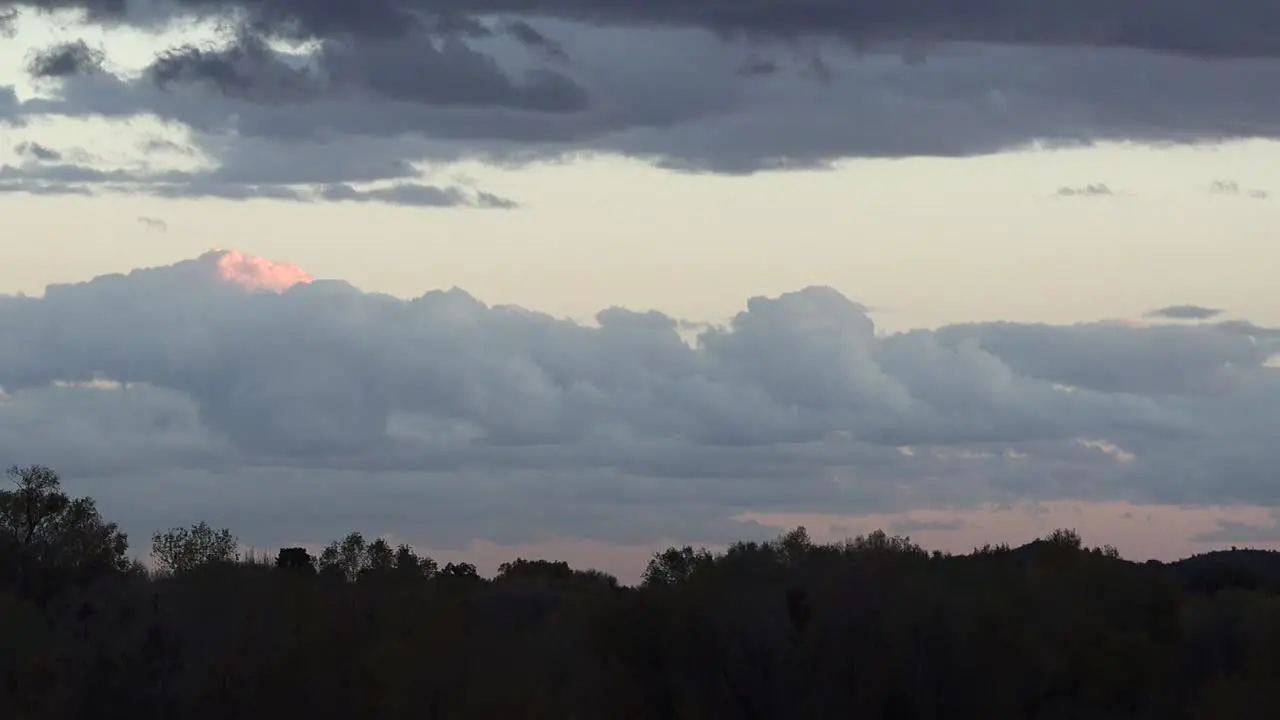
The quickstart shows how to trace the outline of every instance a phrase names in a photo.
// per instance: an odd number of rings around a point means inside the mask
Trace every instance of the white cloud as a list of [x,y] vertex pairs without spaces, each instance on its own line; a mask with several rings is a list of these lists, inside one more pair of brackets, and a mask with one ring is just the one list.
[[978,324],[878,336],[866,309],[828,288],[811,288],[774,298],[755,297],[726,327],[708,327],[691,346],[680,337],[681,321],[659,314],[608,308],[591,328],[516,307],[489,307],[458,289],[404,301],[324,279],[260,293],[226,282],[214,254],[199,260],[50,288],[42,298],[0,297],[0,387],[0,459],[52,464],[138,532],[202,516],[236,526],[246,540],[262,543],[322,540],[354,527],[391,531],[439,546],[479,538],[508,542],[563,536],[640,544],[669,536],[714,542],[750,531],[729,519],[746,511],[860,513],[971,506],[1031,498],[1210,504],[1280,504],[1272,473],[1280,456],[1271,435],[1280,418],[1280,370],[1265,363],[1280,350],[1280,332],[1235,322],[1139,326]]

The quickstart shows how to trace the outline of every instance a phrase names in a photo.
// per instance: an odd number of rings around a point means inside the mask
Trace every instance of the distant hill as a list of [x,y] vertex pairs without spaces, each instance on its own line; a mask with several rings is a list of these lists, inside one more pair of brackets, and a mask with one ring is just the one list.
[[1256,549],[1228,549],[1199,554],[1164,565],[1177,575],[1189,590],[1195,592],[1210,593],[1233,587],[1272,592],[1280,592],[1280,551]]

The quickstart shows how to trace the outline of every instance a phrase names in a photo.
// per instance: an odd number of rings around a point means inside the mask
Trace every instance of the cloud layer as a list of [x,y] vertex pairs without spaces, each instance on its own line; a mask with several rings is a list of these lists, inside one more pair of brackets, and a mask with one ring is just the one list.
[[[551,18],[608,25],[706,29],[719,34],[777,40],[825,36],[858,45],[882,42],[970,42],[1117,47],[1160,51],[1202,57],[1272,57],[1280,55],[1280,41],[1274,31],[1280,24],[1280,11],[1266,0],[1202,0],[1156,5],[1140,0],[1075,1],[1011,0],[979,0],[960,5],[944,0],[903,3],[898,0],[767,0],[747,4],[657,3],[635,0],[335,0],[301,3],[290,0],[175,0],[168,2],[131,2],[127,0],[4,0],[4,5],[84,9],[95,21],[150,24],[191,15],[236,14],[257,32],[310,38],[342,36],[393,38],[427,30],[456,32],[474,36],[495,32],[482,21],[493,16]],[[547,42],[526,24],[505,28],[525,42],[542,47]]]
[[1280,419],[1280,369],[1267,364],[1280,350],[1280,330],[1234,321],[1153,325],[1102,323],[1063,326],[986,323],[880,335],[865,308],[831,288],[813,287],[773,298],[753,297],[731,323],[682,338],[678,319],[656,313],[607,308],[590,327],[515,307],[491,307],[457,289],[406,300],[360,291],[341,281],[314,280],[298,269],[221,251],[175,265],[50,287],[42,298],[0,297],[0,386],[0,458],[55,464],[142,523],[172,524],[175,509],[227,518],[264,543],[316,539],[355,525],[414,529],[440,544],[479,538],[516,542],[564,535],[637,544],[672,536],[715,541],[744,533],[732,518],[744,512],[894,512],[917,508],[961,508],[1026,499],[1121,500],[1158,503],[1280,505],[1272,471],[1280,459],[1271,432]]
[[[47,91],[39,98],[7,99],[0,87],[0,121],[35,123],[49,117],[126,119],[143,113],[177,127],[222,176],[301,166],[290,182],[310,190],[284,190],[273,184],[196,177],[177,183],[189,194],[331,199],[352,193],[316,190],[327,183],[420,182],[420,167],[467,158],[512,164],[595,153],[628,155],[680,170],[728,173],[821,166],[844,158],[987,154],[1033,145],[1122,141],[1183,143],[1280,136],[1280,98],[1261,89],[1280,86],[1280,12],[1269,2],[1015,2],[786,2],[779,0],[733,5],[649,3],[632,0],[397,0],[313,2],[204,0],[61,0],[38,7],[83,10],[90,26],[166,32],[176,38],[140,64],[126,67],[97,45],[73,36],[29,55],[26,69]],[[473,193],[462,199],[445,189],[365,193],[365,201],[509,207],[512,202]],[[30,163],[9,168],[8,188],[79,191],[84,188]],[[220,36],[176,37],[192,23],[224,28]],[[34,27],[40,18],[26,3],[0,2],[27,11],[12,27]],[[351,173],[323,173],[355,155],[363,159]]]

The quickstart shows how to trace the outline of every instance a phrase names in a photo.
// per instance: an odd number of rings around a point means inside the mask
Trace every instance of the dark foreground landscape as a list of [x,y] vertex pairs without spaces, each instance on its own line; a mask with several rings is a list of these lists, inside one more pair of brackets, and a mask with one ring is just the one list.
[[128,559],[126,538],[98,514],[91,499],[67,498],[52,470],[34,467],[10,471],[16,484],[0,494],[0,717],[24,720],[363,718],[748,719],[1156,719],[1257,720],[1280,708],[1280,553],[1231,549],[1170,563],[1125,561],[1111,548],[1086,548],[1074,532],[1063,530],[1019,548],[985,547],[964,556],[925,551],[907,540],[878,533],[831,545],[814,544],[800,528],[770,543],[738,543],[722,553],[676,547],[654,556],[639,587],[625,587],[606,574],[571,569],[565,562],[513,560],[488,580],[467,564],[441,566],[411,550],[352,534],[313,558],[302,549],[283,550],[274,558],[237,559],[235,537],[204,525],[158,533],[151,541],[158,573]]

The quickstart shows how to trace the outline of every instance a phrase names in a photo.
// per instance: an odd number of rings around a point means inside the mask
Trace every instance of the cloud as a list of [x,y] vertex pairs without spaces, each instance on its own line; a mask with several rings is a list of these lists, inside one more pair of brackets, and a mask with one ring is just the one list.
[[428,29],[450,29],[478,34],[488,31],[482,19],[494,16],[551,18],[603,25],[683,28],[713,31],[720,35],[779,41],[820,37],[862,46],[882,42],[964,42],[1113,47],[1162,51],[1202,58],[1280,55],[1275,7],[1264,0],[1247,0],[1226,5],[1208,0],[1152,6],[1139,0],[1120,0],[1097,5],[1050,5],[1029,0],[968,3],[961,8],[945,0],[929,0],[905,4],[891,0],[834,3],[817,0],[774,0],[726,7],[701,4],[674,6],[634,0],[480,0],[432,0],[298,3],[285,0],[210,3],[200,0],[153,3],[143,9],[117,0],[60,0],[54,7],[86,9],[94,19],[150,25],[179,16],[240,13],[250,26],[262,32],[299,37],[331,37],[345,35],[369,38],[391,38]]
[[1080,187],[1061,187],[1055,194],[1061,197],[1074,197],[1083,196],[1087,197],[1108,196],[1113,196],[1115,193],[1105,184],[1090,184]]
[[[326,41],[306,66],[298,67],[256,35],[240,34],[229,46],[213,49],[185,46],[164,52],[146,71],[150,80],[163,88],[176,82],[209,84],[226,97],[262,102],[303,101],[338,96],[430,105],[437,107],[498,107],[535,112],[570,113],[586,107],[586,91],[565,75],[546,68],[527,71],[522,78],[513,78],[497,62],[457,39],[436,43],[431,36],[410,36],[397,39]],[[532,27],[525,22],[515,37],[524,45],[535,44]]]
[[168,223],[162,219],[148,216],[137,216],[138,223],[148,230],[158,232],[167,232],[168,228]]
[[[1037,142],[1075,144],[1115,140],[1171,142],[1276,136],[1280,129],[1280,100],[1256,96],[1255,88],[1280,80],[1280,61],[1197,62],[1164,56],[1030,48],[954,47],[936,61],[910,67],[891,55],[832,55],[821,63],[827,80],[818,84],[786,71],[740,78],[743,50],[708,37],[572,27],[562,34],[573,69],[534,68],[522,81],[511,77],[526,62],[500,39],[490,41],[505,60],[496,68],[459,49],[448,58],[422,59],[414,44],[356,46],[309,59],[238,60],[234,70],[209,70],[185,53],[178,68],[126,80],[99,75],[66,80],[60,98],[25,102],[24,113],[127,117],[143,111],[217,138],[268,140],[299,155],[333,149],[324,137],[375,139],[398,145],[399,156],[440,163],[467,157],[509,163],[588,152],[624,154],[686,171],[749,172],[778,167],[819,166],[845,157],[962,156],[1011,150]],[[437,62],[456,62],[471,69],[432,69]],[[342,65],[353,69],[339,73],[309,69]],[[1177,92],[1153,92],[1153,86],[1180,88]],[[160,88],[149,78],[167,79]]]
[[908,518],[903,518],[892,522],[889,527],[889,531],[896,534],[908,535],[912,533],[939,531],[952,531],[962,529],[965,525],[964,520],[923,520]]
[[1246,197],[1251,199],[1266,200],[1270,195],[1264,190],[1253,188],[1242,188],[1236,181],[1214,181],[1209,188],[1210,194],[1233,196]]
[[233,524],[260,543],[324,539],[356,526],[392,530],[437,545],[480,539],[519,542],[563,536],[642,544],[672,537],[712,542],[755,532],[732,519],[747,512],[901,513],[1033,500],[1107,500],[1194,505],[1280,504],[1272,472],[1280,458],[1271,431],[1280,420],[1280,370],[1267,364],[1280,350],[1280,331],[1239,322],[1133,327],[1094,323],[1067,326],[982,323],[879,335],[867,309],[831,288],[813,287],[771,298],[755,297],[724,326],[707,325],[690,345],[679,335],[680,321],[660,313],[608,308],[587,326],[513,306],[489,306],[457,288],[403,300],[312,277],[295,267],[219,250],[183,263],[48,288],[42,297],[0,297],[0,387],[0,455],[8,462],[51,462],[144,528],[173,524],[175,512]]
[[35,142],[27,141],[18,143],[14,148],[14,151],[21,156],[39,161],[52,162],[56,162],[63,159],[62,153]]
[[567,62],[569,58],[562,45],[553,39],[548,37],[524,20],[508,20],[504,25],[504,30],[512,37],[528,48],[538,51],[548,60],[555,61]]
[[490,193],[454,186],[442,187],[411,182],[397,182],[387,186],[358,188],[350,183],[314,183],[288,182],[289,176],[255,176],[245,173],[216,171],[208,172],[167,171],[157,173],[129,170],[100,170],[82,165],[46,164],[0,165],[0,192],[60,195],[132,194],[172,199],[209,198],[240,201],[265,198],[280,201],[304,203],[331,202],[374,203],[428,208],[467,207],[506,209],[518,207],[516,202]]
[[1271,511],[1272,521],[1270,525],[1261,525],[1225,520],[1217,522],[1217,526],[1214,530],[1200,534],[1194,537],[1194,541],[1219,544],[1263,544],[1280,542],[1280,511]]
[[1224,310],[1188,304],[1172,305],[1147,312],[1144,317],[1181,320],[1207,320],[1221,315]]
[[516,202],[490,193],[482,192],[471,194],[458,187],[443,188],[411,183],[399,183],[388,187],[369,190],[357,190],[348,184],[336,183],[322,187],[320,195],[324,200],[367,203],[385,203],[397,205],[428,207],[443,207],[470,206],[501,209],[511,209],[519,206]]
[[272,144],[275,155],[301,158],[347,153],[342,146],[357,142],[415,164],[443,164],[466,158],[509,165],[597,153],[625,155],[680,171],[730,173],[825,166],[845,158],[978,155],[1026,148],[1116,141],[1184,143],[1280,137],[1280,99],[1256,90],[1280,84],[1273,18],[1264,5],[1151,7],[1132,1],[1076,12],[1037,3],[899,4],[765,2],[733,9],[669,8],[630,2],[459,3],[445,0],[400,3],[154,2],[145,7],[105,1],[88,16],[106,27],[183,28],[196,21],[230,28],[218,39],[180,40],[137,67],[61,74],[57,89],[18,104],[12,113],[34,121],[57,116],[125,119],[144,114],[192,132],[194,144],[215,164],[228,165],[244,145]]
[[93,74],[103,70],[106,59],[105,51],[91,47],[83,40],[77,40],[57,44],[34,52],[27,61],[27,72],[36,79],[51,79]]

